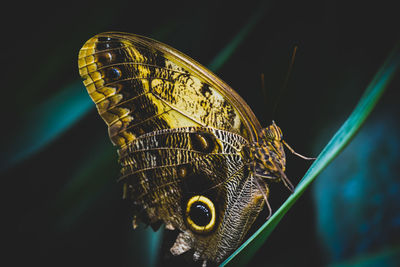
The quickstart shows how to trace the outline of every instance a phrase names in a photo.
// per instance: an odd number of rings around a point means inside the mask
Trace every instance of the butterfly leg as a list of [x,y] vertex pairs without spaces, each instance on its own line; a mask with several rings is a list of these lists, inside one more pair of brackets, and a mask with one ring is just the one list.
[[265,183],[264,182],[265,188],[262,188],[259,181],[257,180],[255,180],[255,184],[256,184],[259,190],[262,194],[263,196],[268,209],[269,213],[266,219],[267,220],[271,217],[272,213],[272,210],[270,205],[268,201],[269,189],[267,184]]
[[300,154],[294,151],[294,149],[289,146],[284,140],[282,140],[283,144],[291,151],[291,153],[297,156],[306,160],[315,160],[316,158],[307,157]]

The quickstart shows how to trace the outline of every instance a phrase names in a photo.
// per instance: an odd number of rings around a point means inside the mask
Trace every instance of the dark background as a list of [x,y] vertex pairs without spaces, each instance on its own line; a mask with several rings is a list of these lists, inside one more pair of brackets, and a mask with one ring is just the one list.
[[[108,140],[106,127],[87,97],[84,101],[90,108],[81,110],[80,100],[73,100],[86,90],[80,82],[77,66],[78,51],[85,41],[97,33],[111,30],[129,32],[152,37],[174,47],[207,66],[257,14],[262,14],[217,74],[242,96],[265,127],[274,119],[283,131],[285,139],[297,152],[310,156],[316,156],[352,110],[365,89],[399,39],[399,13],[393,1],[254,1],[181,1],[114,1],[91,2],[9,3],[3,8],[2,25],[2,113],[1,167],[2,239],[7,249],[2,251],[13,267],[37,264],[44,266],[130,266],[147,265],[156,253],[144,251],[147,244],[152,244],[144,227],[134,232],[131,228],[131,216],[128,204],[121,200],[121,189],[115,181],[119,174],[116,151]],[[369,262],[382,257],[394,264],[399,263],[400,228],[399,149],[398,130],[399,80],[398,73],[364,128],[357,146],[348,149],[347,156],[334,162],[338,167],[329,169],[317,179],[318,184],[301,198],[284,218],[256,256],[252,264],[275,266],[316,266],[354,262]],[[287,174],[293,183],[297,183],[311,164],[288,153]],[[275,211],[289,194],[281,183],[271,187],[271,206]],[[287,89],[282,90],[294,46],[299,46]],[[354,173],[358,175],[350,197],[346,200],[341,199],[344,184],[352,179]],[[65,127],[57,126],[74,112],[79,113]],[[50,132],[46,127],[62,129],[42,141],[37,141]],[[265,94],[261,87],[261,72],[265,75]],[[368,202],[375,193],[378,200],[372,204]],[[355,162],[361,154],[369,160]],[[367,222],[373,219],[375,224],[369,228]],[[70,103],[66,109],[61,109],[65,103]],[[265,219],[260,218],[257,226]]]

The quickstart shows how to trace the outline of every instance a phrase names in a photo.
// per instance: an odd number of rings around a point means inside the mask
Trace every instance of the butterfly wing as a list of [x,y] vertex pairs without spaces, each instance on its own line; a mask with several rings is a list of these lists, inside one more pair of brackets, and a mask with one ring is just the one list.
[[131,34],[113,32],[100,34],[87,41],[80,51],[79,56],[79,70],[89,94],[95,103],[100,114],[108,125],[110,137],[113,143],[122,149],[138,136],[156,130],[192,126],[207,126],[236,133],[252,141],[257,139],[257,134],[261,127],[256,117],[242,98],[220,79],[198,63],[169,46],[148,38]]
[[128,196],[139,209],[138,217],[153,225],[160,221],[165,222],[168,228],[177,228],[182,231],[171,250],[172,254],[180,254],[193,247],[195,253],[193,257],[219,262],[238,246],[263,205],[263,196],[256,188],[254,178],[250,175],[244,160],[242,148],[250,142],[257,141],[261,126],[252,111],[239,95],[221,80],[198,63],[174,49],[151,39],[131,34],[113,32],[100,34],[87,41],[79,52],[79,70],[89,94],[95,103],[100,114],[109,127],[109,134],[112,141],[119,149],[120,161],[122,165],[122,176],[120,180],[125,186]]
[[193,127],[180,128],[156,131],[140,136],[132,142],[128,155],[121,161],[123,166],[120,181],[126,184],[130,193],[128,198],[146,213],[137,213],[139,218],[155,226],[160,221],[165,223],[168,229],[178,229],[182,231],[171,250],[174,255],[179,255],[190,249],[194,249],[194,258],[219,262],[240,245],[242,240],[263,206],[263,196],[257,189],[255,178],[251,176],[241,154],[241,147],[247,144],[247,140],[236,134],[211,128]]

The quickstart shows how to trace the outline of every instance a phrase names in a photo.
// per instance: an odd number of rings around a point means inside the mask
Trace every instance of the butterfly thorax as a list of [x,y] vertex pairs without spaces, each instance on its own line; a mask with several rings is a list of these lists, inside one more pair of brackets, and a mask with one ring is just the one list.
[[259,134],[259,141],[251,144],[249,146],[247,149],[248,153],[249,163],[250,170],[257,176],[264,178],[275,179],[279,179],[285,170],[286,160],[283,143],[282,142],[282,133],[279,127],[274,123],[269,126],[262,129]]

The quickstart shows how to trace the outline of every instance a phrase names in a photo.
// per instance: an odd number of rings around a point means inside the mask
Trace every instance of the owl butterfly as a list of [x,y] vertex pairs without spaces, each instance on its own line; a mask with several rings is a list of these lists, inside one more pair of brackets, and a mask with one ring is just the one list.
[[286,162],[284,145],[294,152],[283,140],[281,130],[275,123],[263,129],[250,108],[236,92],[211,72],[189,57],[166,45],[148,38],[126,33],[110,32],[97,35],[86,42],[79,52],[79,71],[90,96],[95,103],[99,113],[108,126],[109,135],[112,142],[118,148],[119,160],[122,167],[119,182],[123,184],[123,197],[131,201],[135,212],[133,223],[135,228],[139,220],[155,227],[164,222],[167,229],[178,229],[180,233],[170,250],[173,255],[178,255],[192,249],[194,260],[203,260],[203,266],[208,261],[219,263],[238,247],[264,205],[270,209],[267,201],[268,189],[267,181],[281,181],[292,191],[293,187],[284,172]]

